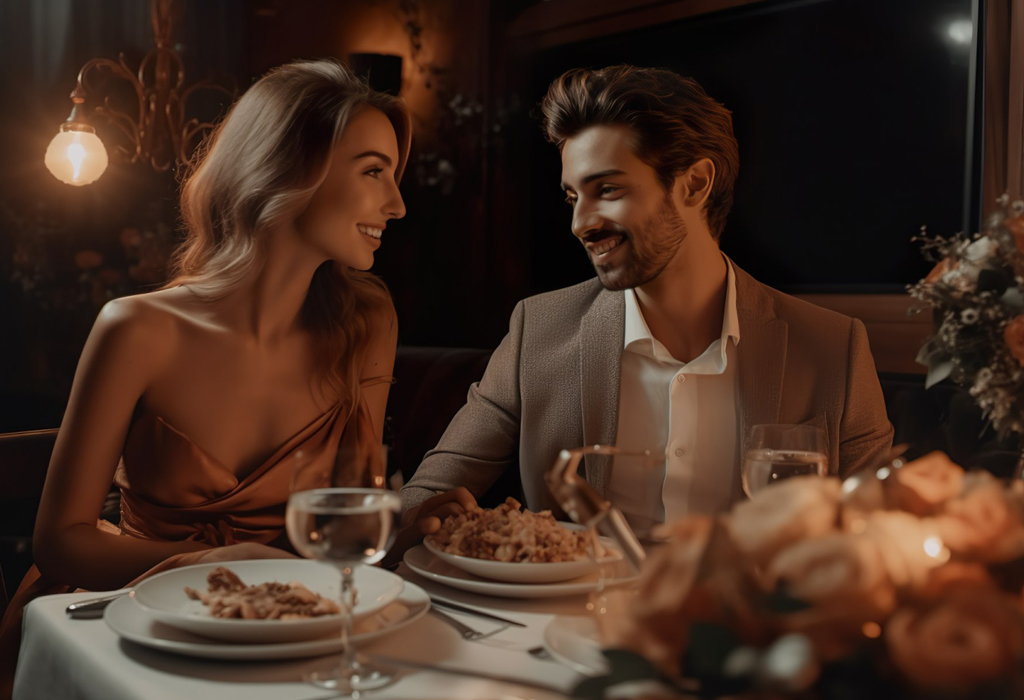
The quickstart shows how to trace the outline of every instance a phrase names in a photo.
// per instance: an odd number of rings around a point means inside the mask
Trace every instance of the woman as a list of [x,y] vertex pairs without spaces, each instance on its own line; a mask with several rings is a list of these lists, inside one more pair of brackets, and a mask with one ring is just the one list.
[[[181,209],[188,237],[176,255],[177,277],[162,290],[110,302],[102,309],[83,351],[47,475],[32,544],[38,570],[28,574],[4,619],[3,642],[16,644],[22,606],[33,596],[62,589],[114,590],[158,570],[206,561],[282,556],[284,509],[297,456],[330,467],[341,444],[364,455],[378,455],[397,339],[394,309],[384,284],[367,272],[388,221],[406,213],[397,185],[407,160],[410,138],[409,114],[397,99],[373,91],[338,62],[316,61],[290,64],[270,72],[247,91],[211,137],[182,188]],[[96,524],[112,479],[122,492],[121,528]]]

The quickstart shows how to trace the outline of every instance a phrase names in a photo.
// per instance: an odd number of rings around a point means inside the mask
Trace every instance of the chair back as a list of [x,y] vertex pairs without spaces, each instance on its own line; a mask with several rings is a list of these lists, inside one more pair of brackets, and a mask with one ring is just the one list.
[[8,602],[8,592],[16,587],[32,563],[31,539],[44,481],[58,431],[54,429],[0,433],[0,615]]

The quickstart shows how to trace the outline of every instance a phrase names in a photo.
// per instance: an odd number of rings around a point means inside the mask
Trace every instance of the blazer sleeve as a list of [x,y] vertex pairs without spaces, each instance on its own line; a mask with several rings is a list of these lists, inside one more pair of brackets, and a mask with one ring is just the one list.
[[521,418],[520,365],[525,308],[521,300],[512,313],[509,332],[492,355],[481,381],[470,386],[466,403],[457,413],[434,449],[428,452],[414,475],[401,491],[404,510],[416,506],[437,493],[464,486],[478,498],[517,460]]
[[861,320],[853,319],[849,349],[849,360],[843,417],[840,425],[839,474],[842,478],[873,464],[884,456],[892,446],[894,430],[888,419],[881,387],[870,349],[865,328]]

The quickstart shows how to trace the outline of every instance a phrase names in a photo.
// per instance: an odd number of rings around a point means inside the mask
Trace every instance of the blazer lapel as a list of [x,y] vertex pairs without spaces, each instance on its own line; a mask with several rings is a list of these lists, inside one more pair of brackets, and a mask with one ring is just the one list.
[[[621,362],[624,339],[625,304],[623,293],[601,291],[591,307],[581,320],[579,339],[580,344],[581,400],[584,445],[615,445],[617,431]],[[586,455],[584,459],[585,478],[602,495],[606,494],[611,471],[611,457],[603,455]]]
[[736,347],[738,359],[741,441],[745,441],[749,429],[752,425],[777,423],[779,419],[787,350],[788,324],[775,316],[772,300],[763,290],[760,284],[734,264],[737,288],[737,310],[740,327],[740,341]]

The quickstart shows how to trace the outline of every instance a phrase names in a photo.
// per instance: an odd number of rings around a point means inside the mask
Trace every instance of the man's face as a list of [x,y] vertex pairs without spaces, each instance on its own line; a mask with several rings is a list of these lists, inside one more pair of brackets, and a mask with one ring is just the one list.
[[654,169],[635,156],[632,145],[632,135],[627,126],[600,125],[589,127],[565,142],[562,151],[562,186],[573,209],[572,231],[585,247],[601,282],[609,290],[619,290],[641,286],[657,277],[670,262],[687,234],[687,229],[673,200],[673,193],[663,188]]

